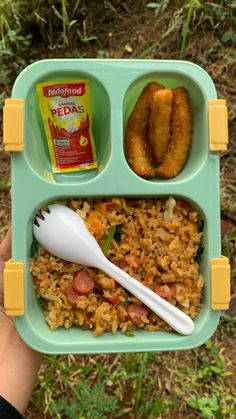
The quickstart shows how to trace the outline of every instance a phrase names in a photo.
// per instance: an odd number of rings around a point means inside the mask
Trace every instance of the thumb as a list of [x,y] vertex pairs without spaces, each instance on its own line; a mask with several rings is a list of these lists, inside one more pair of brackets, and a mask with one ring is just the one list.
[[9,259],[11,256],[11,238],[12,234],[11,227],[9,227],[9,228],[6,235],[2,241],[0,245],[0,259],[1,261],[5,261]]

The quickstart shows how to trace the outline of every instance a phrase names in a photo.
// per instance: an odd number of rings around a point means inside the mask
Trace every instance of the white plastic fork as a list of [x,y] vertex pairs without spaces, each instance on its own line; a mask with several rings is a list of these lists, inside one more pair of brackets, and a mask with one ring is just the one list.
[[75,212],[66,206],[57,204],[48,205],[49,212],[41,211],[43,219],[36,217],[37,224],[33,224],[33,232],[36,239],[45,249],[54,255],[68,261],[100,269],[108,275],[113,278],[123,287],[142,302],[180,334],[189,335],[194,331],[194,324],[191,318],[183,312],[165,300],[121,269],[112,263],[106,258],[93,235],[88,230],[82,218]]

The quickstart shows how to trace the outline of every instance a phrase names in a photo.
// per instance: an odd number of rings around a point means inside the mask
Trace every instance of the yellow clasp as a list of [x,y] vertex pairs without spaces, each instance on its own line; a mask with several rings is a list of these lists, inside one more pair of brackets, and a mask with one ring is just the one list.
[[228,110],[226,105],[226,101],[223,99],[208,100],[209,112],[209,147],[211,151],[226,151],[228,142]]
[[24,111],[23,107],[24,103],[23,99],[18,99],[10,98],[5,100],[5,105],[3,109],[3,140],[5,151],[14,152],[19,152],[23,150],[24,146]]
[[214,310],[225,310],[229,308],[230,296],[230,266],[228,257],[221,256],[220,258],[213,258],[211,266],[211,308]]
[[4,274],[4,305],[7,316],[24,316],[24,266],[22,262],[14,262],[13,263],[11,259],[5,263]]

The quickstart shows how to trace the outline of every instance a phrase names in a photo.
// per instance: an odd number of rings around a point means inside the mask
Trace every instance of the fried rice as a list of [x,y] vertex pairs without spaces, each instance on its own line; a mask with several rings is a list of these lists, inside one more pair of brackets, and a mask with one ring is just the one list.
[[[117,265],[146,286],[153,290],[159,289],[168,301],[194,319],[200,311],[204,280],[199,271],[199,265],[196,259],[202,238],[200,214],[187,202],[181,199],[168,198],[152,199],[128,199],[115,197],[104,199],[77,199],[69,200],[66,204],[83,218],[89,230],[95,237],[102,249],[108,245],[107,240],[111,230],[118,227],[119,234],[114,234],[106,255],[110,261]],[[39,254],[36,260],[31,258],[31,271],[35,284],[36,297],[40,298],[46,322],[52,330],[62,327],[69,328],[73,326],[93,330],[93,335],[98,336],[105,332],[115,333],[119,330],[124,333],[128,334],[137,328],[142,328],[148,331],[164,330],[168,331],[172,328],[146,306],[137,322],[131,307],[144,307],[142,303],[102,271],[62,260],[39,248]],[[86,272],[94,282],[94,288],[87,295],[79,294],[73,304],[69,301],[67,293],[68,286],[73,285],[75,277],[82,271]],[[170,294],[171,286],[174,291]]]

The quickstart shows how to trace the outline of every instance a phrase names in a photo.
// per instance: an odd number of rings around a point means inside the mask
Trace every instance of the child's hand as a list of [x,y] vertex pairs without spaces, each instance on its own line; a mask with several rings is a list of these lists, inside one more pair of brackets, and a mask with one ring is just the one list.
[[27,406],[38,371],[39,368],[42,361],[42,355],[28,347],[18,334],[12,319],[6,316],[3,305],[3,271],[5,262],[11,258],[11,227],[0,245],[0,378],[0,395],[8,401],[23,414]]

